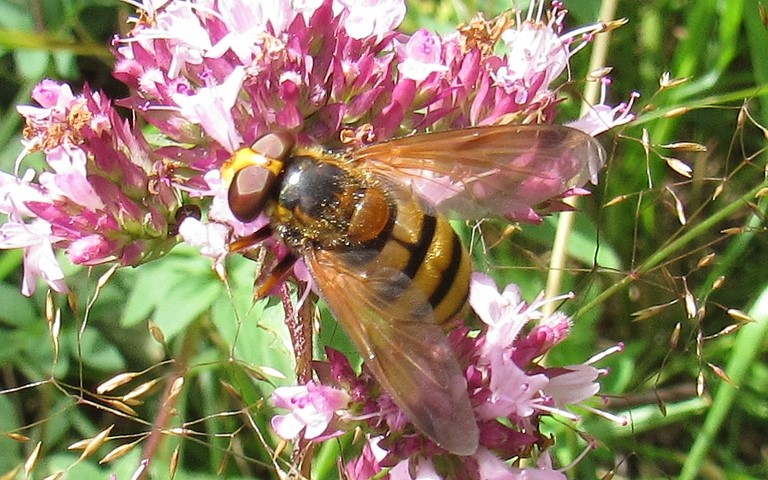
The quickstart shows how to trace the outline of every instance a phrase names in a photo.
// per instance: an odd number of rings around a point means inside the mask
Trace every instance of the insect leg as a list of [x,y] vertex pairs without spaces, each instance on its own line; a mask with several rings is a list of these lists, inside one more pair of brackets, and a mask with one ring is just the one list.
[[273,231],[269,224],[246,236],[237,239],[229,245],[229,251],[232,253],[240,253],[271,237],[273,233]]
[[277,285],[281,284],[290,273],[293,266],[298,259],[293,253],[289,253],[281,259],[265,274],[256,280],[254,295],[256,299],[261,299],[274,292]]

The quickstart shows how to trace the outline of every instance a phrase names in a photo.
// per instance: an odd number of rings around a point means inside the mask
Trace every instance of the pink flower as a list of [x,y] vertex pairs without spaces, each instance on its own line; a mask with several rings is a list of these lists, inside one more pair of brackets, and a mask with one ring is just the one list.
[[93,210],[103,209],[105,205],[87,178],[86,165],[86,156],[84,151],[69,144],[62,144],[51,149],[47,155],[47,161],[54,172],[42,172],[39,176],[38,180],[41,186],[47,190],[49,194],[55,197],[64,197],[80,206]]
[[334,14],[342,16],[345,30],[350,37],[356,39],[382,35],[395,29],[405,17],[406,9],[404,0],[334,0]]
[[326,432],[336,412],[344,409],[348,406],[350,399],[347,393],[338,389],[310,382],[304,386],[280,387],[273,392],[272,398],[276,407],[291,410],[288,414],[274,416],[271,423],[276,433],[285,439],[295,439],[303,429],[305,439],[314,439],[319,437],[328,438],[343,432]]
[[[17,108],[26,120],[25,150],[44,152],[47,161],[41,172],[19,177],[0,173],[0,209],[9,219],[0,229],[0,248],[24,248],[24,294],[31,294],[40,277],[55,291],[67,291],[55,251],[66,251],[73,263],[85,265],[113,262],[134,266],[163,254],[182,239],[222,265],[234,239],[241,239],[269,224],[265,214],[246,224],[235,219],[227,203],[227,181],[220,171],[235,150],[272,131],[289,131],[301,145],[317,143],[333,148],[346,147],[350,137],[357,146],[408,134],[534,120],[545,124],[554,121],[560,99],[557,81],[567,72],[568,60],[606,26],[598,24],[567,31],[561,3],[532,2],[527,13],[516,12],[514,26],[500,37],[482,34],[489,25],[481,21],[443,37],[423,29],[409,36],[396,31],[405,14],[405,0],[279,0],[258,3],[239,0],[142,3],[132,31],[115,42],[116,76],[133,91],[118,104],[154,127],[161,146],[150,145],[136,125],[120,118],[107,97],[88,88],[76,95],[68,86],[45,80],[32,92],[37,105]],[[477,273],[472,280],[469,303],[483,326],[473,331],[462,325],[450,335],[480,429],[480,447],[474,456],[443,458],[450,455],[420,432],[367,371],[355,372],[341,353],[328,351],[328,362],[315,362],[318,383],[275,389],[274,404],[289,411],[272,419],[272,426],[282,438],[302,437],[317,442],[355,428],[374,439],[348,467],[351,479],[381,474],[384,466],[393,466],[391,478],[443,478],[453,473],[462,478],[561,478],[541,453],[539,468],[513,469],[506,462],[527,457],[547,440],[539,427],[541,417],[557,413],[573,419],[563,408],[586,400],[598,391],[601,371],[586,364],[557,368],[537,364],[537,359],[570,334],[570,319],[560,312],[545,319],[539,309],[548,299],[525,303],[514,284],[500,291],[489,277]],[[573,186],[594,177],[605,161],[598,153],[583,170],[579,151],[536,167],[554,174],[522,177],[506,204],[493,206],[512,219],[537,221],[542,213],[562,208],[560,197],[585,192]],[[484,182],[461,182],[458,177],[413,171],[413,187],[427,200],[442,208],[464,195],[486,200],[510,185],[494,182],[495,171],[480,172]],[[592,135],[629,120],[632,101],[614,107],[605,103],[606,81],[600,105],[572,125]],[[277,259],[286,258],[288,248],[276,236],[261,243]],[[529,168],[536,158],[534,149],[509,161],[512,170]],[[299,262],[292,271],[296,280],[312,281],[306,266]],[[204,209],[200,218],[181,215],[191,206]]]
[[[538,309],[546,302],[558,301],[571,296],[568,295],[550,299],[545,302],[538,300],[530,305],[522,301],[518,286],[509,284],[502,293],[498,292],[495,282],[485,274],[476,272],[472,274],[469,302],[476,314],[489,328],[483,339],[481,356],[490,362],[500,354],[515,355],[512,346],[523,348],[527,351],[533,350],[536,354],[526,357],[527,361],[543,353],[565,337],[570,325],[568,319],[561,314],[556,314],[545,322],[540,324],[534,332],[520,343],[517,342],[523,327],[534,321],[543,320],[543,315]],[[548,323],[555,328],[548,327]]]
[[[261,46],[254,39],[268,32],[280,33],[284,31],[295,18],[298,8],[293,9],[291,0],[275,0],[267,2],[254,2],[247,0],[230,0],[219,4],[220,15],[226,27],[224,37],[216,43],[206,55],[214,58],[220,56],[230,49],[237,55],[240,62],[244,65],[248,65],[261,50]],[[315,10],[310,8],[309,12]]]
[[27,217],[35,215],[27,206],[27,202],[36,202],[43,203],[49,200],[45,194],[45,191],[32,182],[36,172],[30,169],[25,172],[23,176],[19,177],[0,171],[0,212],[8,214],[13,221],[20,221]]
[[23,248],[24,252],[22,293],[27,296],[32,295],[36,288],[37,278],[43,279],[53,291],[65,294],[68,290],[63,280],[64,274],[57,260],[52,247],[52,239],[55,240],[51,233],[51,226],[43,221],[34,221],[27,223],[10,221],[0,226],[0,249]]
[[471,280],[469,302],[477,316],[488,326],[489,330],[485,338],[485,343],[489,349],[498,348],[505,348],[513,343],[522,328],[529,321],[521,310],[525,307],[520,295],[519,286],[512,284],[508,285],[500,295],[494,280],[482,273],[474,272]]
[[569,318],[561,312],[554,312],[549,317],[544,318],[525,335],[518,339],[515,343],[515,349],[512,353],[513,360],[519,365],[527,365],[536,358],[542,355],[565,339],[569,335],[571,328],[571,322]]
[[489,420],[501,417],[515,417],[519,418],[528,417],[535,413],[537,405],[542,402],[540,393],[550,381],[544,374],[528,375],[509,358],[499,351],[495,351],[489,362],[490,382],[487,389],[488,393],[484,396],[483,401],[475,409],[479,420]]
[[181,93],[172,95],[172,99],[181,109],[181,114],[191,123],[199,124],[208,135],[229,151],[233,152],[242,145],[242,139],[236,128],[232,112],[234,106],[245,76],[245,70],[238,67],[228,75],[225,81],[219,85],[200,88],[195,94],[185,94]]
[[379,462],[385,457],[387,452],[378,445],[380,438],[370,438],[364,445],[360,455],[345,465],[345,473],[350,480],[369,480],[383,470]]
[[512,475],[506,478],[521,480],[566,480],[566,476],[563,472],[553,469],[551,460],[548,450],[540,454],[537,463],[537,468],[525,468],[521,469],[517,468],[511,468]]
[[559,373],[553,372],[550,376],[548,384],[541,389],[545,394],[553,399],[555,406],[562,408],[570,404],[577,404],[597,394],[600,388],[600,384],[596,381],[600,374],[600,370],[588,365],[573,365],[575,366],[561,368]]
[[115,245],[103,236],[98,234],[91,234],[77,239],[71,242],[67,250],[68,256],[73,263],[84,265],[93,265],[102,263],[111,256],[115,249]]
[[490,451],[481,447],[474,455],[478,466],[478,479],[487,480],[511,480],[516,478],[513,473],[513,469]]
[[200,249],[202,255],[222,261],[229,252],[229,230],[225,225],[217,223],[203,223],[199,220],[195,218],[186,218],[181,223],[178,230],[185,242],[192,246]]
[[25,130],[27,150],[43,150],[46,155],[47,166],[34,183],[33,172],[18,180],[4,173],[0,178],[0,212],[9,215],[9,222],[4,225],[0,248],[25,248],[25,276],[23,292],[30,295],[34,290],[34,277],[39,276],[57,291],[66,291],[61,269],[53,253],[54,248],[66,250],[72,262],[88,265],[110,262],[133,265],[151,258],[154,252],[167,250],[159,244],[177,242],[168,238],[168,224],[178,204],[167,179],[160,180],[162,163],[150,160],[153,155],[144,141],[117,114],[110,103],[99,94],[86,89],[81,95],[72,95],[70,88],[45,81],[35,90],[35,97],[40,99],[42,107],[19,107],[19,111],[26,115],[27,126]]
[[613,107],[606,104],[607,87],[610,83],[610,79],[604,78],[601,81],[601,97],[600,102],[596,105],[592,106],[584,116],[572,122],[568,122],[568,126],[585,132],[593,136],[595,136],[617,126],[623,125],[635,119],[635,117],[631,112],[634,101],[640,94],[634,92],[627,103],[621,103]]
[[432,461],[424,458],[416,458],[412,459],[407,459],[402,461],[396,465],[390,470],[389,475],[390,480],[443,480],[442,476],[438,474]]
[[514,96],[516,101],[521,104],[543,100],[544,96],[551,95],[548,86],[566,69],[569,56],[564,44],[557,32],[553,30],[550,26],[526,21],[522,23],[519,27],[507,30],[502,34],[502,38],[510,50],[507,56],[507,63],[497,69],[493,76],[497,84],[503,87],[506,92]]
[[411,36],[404,48],[404,59],[398,65],[398,69],[404,78],[411,79],[419,82],[424,80],[431,74],[435,72],[446,72],[448,68],[442,61],[442,51],[441,40],[439,36],[425,29],[420,29]]
[[[518,286],[508,285],[500,292],[490,277],[475,273],[472,280],[470,302],[474,312],[485,324],[478,332],[472,332],[466,327],[456,329],[449,337],[456,356],[466,374],[467,386],[480,432],[478,453],[467,457],[453,457],[447,464],[441,457],[449,454],[416,431],[391,398],[378,387],[368,373],[355,374],[345,357],[333,350],[327,349],[328,362],[315,362],[315,371],[324,384],[347,391],[352,404],[348,411],[362,412],[356,415],[345,414],[339,421],[350,425],[368,423],[364,430],[377,439],[377,445],[387,451],[386,456],[374,458],[368,450],[346,467],[352,478],[378,474],[385,465],[395,465],[390,472],[391,478],[452,478],[489,479],[524,478],[561,479],[562,472],[552,470],[545,453],[539,457],[539,468],[518,469],[509,467],[505,460],[529,457],[534,447],[548,441],[539,430],[541,418],[553,414],[576,421],[579,417],[563,409],[589,399],[599,391],[598,376],[606,372],[589,365],[618,350],[614,348],[590,359],[584,364],[565,367],[546,367],[536,364],[535,360],[565,338],[570,330],[570,320],[560,312],[545,319],[539,309],[544,303],[570,297],[566,296],[551,300],[538,300],[530,304],[523,301]],[[621,419],[583,405],[587,409],[623,424]],[[329,416],[325,416],[316,431],[325,431]],[[293,422],[292,434],[302,427]],[[333,427],[329,436],[341,430]]]
[[50,118],[57,118],[61,119],[66,114],[66,110],[73,101],[74,96],[70,87],[65,84],[60,84],[51,80],[43,80],[41,83],[34,87],[31,96],[41,107],[27,106],[17,106],[17,111],[27,118],[45,122]]

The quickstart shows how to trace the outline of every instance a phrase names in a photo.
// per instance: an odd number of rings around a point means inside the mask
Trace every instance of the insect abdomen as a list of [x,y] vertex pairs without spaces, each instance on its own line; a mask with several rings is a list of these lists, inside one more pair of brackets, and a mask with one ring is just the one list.
[[381,247],[376,258],[371,260],[378,262],[380,266],[399,270],[414,281],[411,288],[419,288],[431,305],[435,323],[442,324],[456,317],[462,310],[467,300],[471,267],[470,259],[460,240],[445,217],[430,213],[406,188],[402,187],[394,190],[401,190],[394,200],[394,220],[386,238],[381,239]]

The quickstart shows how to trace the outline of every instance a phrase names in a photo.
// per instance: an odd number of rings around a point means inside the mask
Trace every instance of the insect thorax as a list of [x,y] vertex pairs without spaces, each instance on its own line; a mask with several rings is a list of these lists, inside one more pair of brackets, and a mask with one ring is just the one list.
[[276,224],[276,229],[286,244],[297,250],[310,244],[326,250],[362,246],[384,236],[391,223],[393,205],[386,193],[377,183],[360,174],[344,169],[333,163],[327,162],[308,156],[299,156],[289,159],[279,181],[277,207],[272,216]]

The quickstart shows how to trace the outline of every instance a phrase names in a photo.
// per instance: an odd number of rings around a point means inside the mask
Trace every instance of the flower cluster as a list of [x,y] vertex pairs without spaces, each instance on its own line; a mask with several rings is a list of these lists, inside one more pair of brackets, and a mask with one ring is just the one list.
[[[233,151],[272,130],[294,131],[301,142],[337,147],[344,143],[366,143],[427,130],[441,130],[502,123],[551,123],[559,100],[555,81],[565,73],[569,58],[600,32],[613,27],[601,23],[564,33],[565,8],[557,1],[545,15],[542,3],[534,2],[525,18],[518,12],[489,21],[479,18],[446,37],[422,29],[409,36],[395,30],[405,15],[405,0],[283,0],[256,5],[246,0],[146,3],[129,36],[115,39],[116,74],[134,93],[118,103],[158,129],[163,147],[150,147],[137,127],[117,116],[115,108],[103,94],[86,89],[75,96],[68,87],[45,81],[32,94],[41,107],[18,107],[27,122],[25,152],[40,150],[46,155],[47,168],[36,177],[31,170],[20,176],[0,174],[0,211],[10,218],[0,231],[0,247],[25,249],[24,294],[31,294],[39,277],[59,293],[67,289],[54,249],[65,250],[73,263],[87,265],[116,261],[131,266],[165,253],[178,239],[175,215],[189,204],[209,206],[206,224],[192,217],[181,230],[182,238],[218,260],[226,256],[230,235],[243,236],[258,227],[239,223],[229,211],[219,169]],[[572,123],[593,135],[631,120],[630,105],[600,105],[582,120]],[[495,54],[501,44],[508,53]]]
[[62,270],[52,248],[64,249],[73,263],[85,265],[114,262],[124,265],[136,265],[163,254],[176,242],[167,240],[177,205],[176,195],[163,172],[167,168],[162,155],[152,150],[141,135],[119,116],[108,98],[87,89],[80,95],[74,95],[68,86],[45,80],[33,90],[32,95],[40,107],[20,106],[18,111],[27,119],[25,152],[42,151],[46,157],[48,169],[37,176],[31,169],[19,177],[0,171],[0,212],[8,214],[8,221],[0,227],[0,248],[23,248],[25,252],[23,293],[29,295],[35,291],[37,277],[43,278],[52,289],[58,292],[67,292]]
[[[371,438],[359,456],[346,465],[348,477],[355,479],[370,478],[387,468],[391,479],[409,479],[408,472],[423,472],[411,478],[515,478],[524,471],[510,467],[504,460],[528,459],[538,450],[540,465],[535,470],[544,476],[535,478],[561,479],[566,477],[551,467],[546,451],[551,442],[539,429],[544,417],[554,415],[576,421],[579,417],[567,409],[593,397],[599,390],[598,377],[607,372],[590,365],[608,354],[622,348],[618,346],[582,364],[563,367],[546,367],[535,362],[568,336],[571,327],[569,318],[560,312],[546,317],[538,310],[548,301],[563,300],[558,298],[528,304],[522,300],[517,286],[509,285],[499,294],[494,281],[484,274],[475,273],[472,280],[469,300],[474,313],[484,324],[478,333],[459,327],[450,336],[453,349],[460,361],[467,380],[467,388],[480,430],[480,446],[475,454],[465,457],[453,457],[418,432],[385,392],[381,392],[368,373],[356,374],[343,355],[329,349],[327,363],[318,363],[315,368],[325,388],[312,384],[301,387],[278,388],[273,395],[275,405],[291,411],[272,425],[281,437],[290,439],[302,434],[308,440],[334,437],[363,423]],[[611,418],[625,424],[625,419]]]

